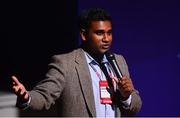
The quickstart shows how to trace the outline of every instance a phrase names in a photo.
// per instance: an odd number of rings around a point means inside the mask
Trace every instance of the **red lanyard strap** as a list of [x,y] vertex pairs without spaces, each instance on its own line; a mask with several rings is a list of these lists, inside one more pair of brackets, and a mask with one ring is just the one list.
[[91,67],[94,71],[99,79],[102,80],[101,77],[101,75],[93,65],[92,63],[89,63]]

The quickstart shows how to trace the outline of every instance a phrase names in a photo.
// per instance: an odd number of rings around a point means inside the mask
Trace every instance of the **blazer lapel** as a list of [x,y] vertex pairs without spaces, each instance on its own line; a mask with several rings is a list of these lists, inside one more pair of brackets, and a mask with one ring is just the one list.
[[96,115],[95,105],[93,92],[92,83],[91,77],[88,66],[86,60],[84,53],[82,49],[78,49],[80,50],[77,50],[76,59],[76,63],[77,63],[76,67],[78,74],[81,87],[84,97],[86,104],[88,108],[88,109],[93,117],[97,116]]

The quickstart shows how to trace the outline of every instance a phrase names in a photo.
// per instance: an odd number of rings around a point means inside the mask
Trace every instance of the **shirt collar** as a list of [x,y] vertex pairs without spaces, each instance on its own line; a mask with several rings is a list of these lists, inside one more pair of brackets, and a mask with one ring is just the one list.
[[[98,65],[100,64],[91,56],[85,51],[84,51],[86,59],[88,64],[93,63],[97,64]],[[107,63],[108,61],[105,55],[104,54],[102,61],[103,63]]]

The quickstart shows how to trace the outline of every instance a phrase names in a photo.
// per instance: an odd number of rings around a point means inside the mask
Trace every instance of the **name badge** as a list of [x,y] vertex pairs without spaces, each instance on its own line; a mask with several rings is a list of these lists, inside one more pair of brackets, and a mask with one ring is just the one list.
[[100,91],[100,102],[103,104],[112,104],[112,99],[111,95],[113,95],[111,93],[112,91],[108,85],[108,82],[105,80],[101,80],[99,81]]

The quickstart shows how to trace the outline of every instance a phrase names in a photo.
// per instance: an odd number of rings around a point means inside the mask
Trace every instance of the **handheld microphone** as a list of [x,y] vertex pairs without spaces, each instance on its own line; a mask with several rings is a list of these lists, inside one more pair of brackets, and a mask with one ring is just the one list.
[[105,53],[106,57],[110,63],[117,77],[117,78],[121,80],[123,76],[121,71],[120,70],[120,69],[116,61],[114,54],[109,51],[106,51]]

